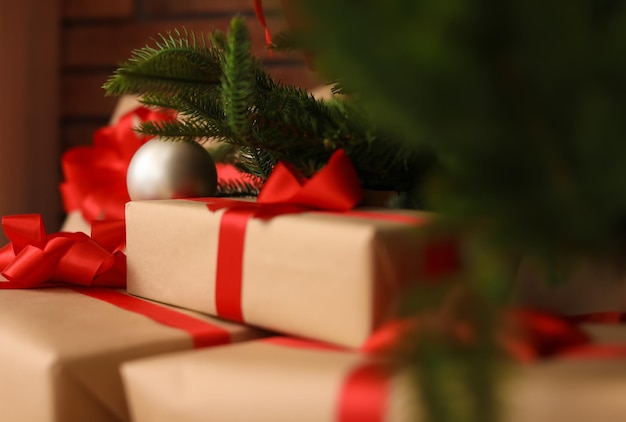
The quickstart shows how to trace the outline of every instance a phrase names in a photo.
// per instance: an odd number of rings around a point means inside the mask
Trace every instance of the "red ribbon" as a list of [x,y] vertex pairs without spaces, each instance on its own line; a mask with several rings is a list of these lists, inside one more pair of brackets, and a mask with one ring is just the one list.
[[294,172],[282,163],[278,164],[268,178],[258,197],[258,204],[277,205],[288,205],[300,207],[304,209],[319,209],[333,211],[348,211],[355,207],[362,198],[363,194],[356,171],[343,150],[338,150],[333,153],[326,165],[309,180],[301,181]]
[[385,415],[388,405],[387,400],[390,393],[389,388],[389,384],[391,372],[388,367],[380,363],[366,363],[355,368],[350,372],[344,381],[338,398],[337,411],[337,422],[381,422],[385,420]]
[[[601,359],[626,357],[626,344],[593,344],[590,337],[579,327],[578,323],[604,321],[612,324],[626,319],[623,313],[607,313],[584,315],[573,317],[561,317],[539,311],[527,309],[509,309],[504,313],[503,320],[507,320],[503,331],[496,333],[503,349],[520,362],[530,362],[553,357],[573,359]],[[342,383],[337,402],[337,420],[341,422],[380,422],[384,420],[387,409],[392,368],[381,361],[366,359],[363,364],[358,365],[349,372]],[[417,341],[419,341],[419,318],[393,320],[372,334],[360,350],[368,357],[383,357],[398,349],[408,337],[417,330]],[[325,351],[354,353],[346,348],[310,340],[290,337],[273,337],[263,341],[286,347]],[[473,340],[471,336],[459,336],[459,331],[452,327],[451,335],[464,344]]]
[[61,232],[48,235],[45,230],[41,216],[36,213],[2,217],[2,225],[10,243],[0,250],[0,273],[9,281],[0,283],[0,288],[29,288],[68,285],[126,287],[126,256],[120,251],[123,247],[125,234],[123,221],[94,222],[93,238],[83,233],[69,233]]
[[174,114],[170,112],[162,112],[151,110],[145,107],[138,107],[121,117],[117,124],[99,129],[94,135],[93,146],[76,147],[69,150],[62,156],[62,165],[65,181],[60,187],[66,211],[80,210],[88,222],[101,219],[124,219],[124,204],[130,200],[126,185],[126,173],[131,159],[138,148],[151,138],[140,136],[133,130],[138,123],[149,121],[166,121],[174,119]]
[[[342,382],[335,407],[336,412],[335,419],[339,422],[381,422],[385,420],[385,414],[388,407],[389,385],[393,370],[383,362],[369,360],[356,366],[350,370]],[[272,337],[261,341],[281,346],[300,349],[352,353],[349,349],[316,341],[290,337]]]
[[[268,26],[266,22],[263,10],[262,0],[254,0],[254,10],[258,20],[264,28],[266,44],[269,48],[272,44],[272,41]],[[272,54],[272,50],[270,50],[270,57]]]
[[140,314],[149,318],[158,323],[187,332],[192,339],[194,348],[200,348],[214,346],[231,343],[231,337],[228,331],[220,327],[158,304],[134,297],[114,290],[101,288],[74,288],[73,290],[79,293],[111,304],[123,309]]

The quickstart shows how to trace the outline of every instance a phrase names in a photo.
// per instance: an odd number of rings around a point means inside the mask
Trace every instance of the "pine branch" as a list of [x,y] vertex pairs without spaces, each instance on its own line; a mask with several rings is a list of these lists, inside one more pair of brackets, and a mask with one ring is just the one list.
[[223,106],[227,121],[233,133],[241,143],[247,143],[250,136],[252,105],[255,100],[255,84],[253,60],[250,55],[250,38],[244,19],[236,16],[231,23],[231,30],[227,37],[227,46],[224,57],[221,80],[221,85],[223,93]]
[[228,127],[220,126],[214,122],[202,120],[180,120],[178,121],[168,121],[156,122],[150,121],[142,123],[138,130],[140,133],[157,136],[165,140],[171,140],[175,141],[184,140],[191,138],[198,140],[213,138],[221,139],[232,136]]
[[240,181],[230,181],[224,182],[218,184],[217,190],[215,196],[220,197],[254,197],[258,196],[259,190],[258,184],[252,182]]
[[[133,51],[131,58],[118,69],[114,75],[103,85],[108,95],[167,93],[197,92],[199,88],[206,89],[219,84],[222,71],[220,66],[221,52],[215,48],[207,47],[205,38],[201,37],[200,46],[197,43],[195,34],[186,31],[182,34],[176,29],[173,34],[169,33],[165,36],[161,35],[161,41],[155,41],[156,47],[147,46]],[[218,40],[220,36],[216,35],[212,38]]]
[[175,31],[163,37],[153,46],[134,51],[132,57],[104,84],[108,94],[115,95],[132,93],[142,95],[144,104],[177,110],[180,122],[146,123],[139,128],[143,133],[160,136],[165,139],[178,140],[216,138],[239,150],[236,165],[244,171],[263,179],[267,177],[276,163],[281,160],[290,163],[305,177],[311,176],[325,164],[332,153],[339,148],[345,149],[355,165],[364,187],[370,189],[414,191],[416,167],[422,165],[421,155],[407,147],[402,148],[382,134],[371,124],[372,120],[354,98],[343,97],[328,101],[317,100],[302,88],[277,83],[264,69],[260,61],[251,55],[249,34],[244,20],[239,17],[233,19],[229,33],[214,32],[207,36],[197,37],[192,33]]

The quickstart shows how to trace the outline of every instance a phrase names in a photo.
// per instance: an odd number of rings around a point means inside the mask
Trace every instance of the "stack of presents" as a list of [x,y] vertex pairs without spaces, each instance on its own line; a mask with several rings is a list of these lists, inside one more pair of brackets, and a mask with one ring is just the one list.
[[[423,278],[440,266],[442,245],[424,233],[432,217],[422,212],[361,207],[348,210],[308,210],[259,207],[256,202],[215,198],[132,201],[111,200],[111,207],[100,205],[113,197],[104,191],[100,202],[96,191],[72,193],[72,186],[63,186],[69,216],[61,233],[47,234],[36,216],[6,217],[3,224],[11,243],[0,251],[0,268],[7,281],[0,293],[0,421],[36,422],[307,421],[419,421],[424,414],[406,372],[396,370],[383,353],[373,353],[367,346],[392,317],[408,281]],[[620,343],[626,343],[626,331],[617,324],[588,324],[583,328],[596,349],[596,354],[573,354],[523,365],[503,388],[508,421],[542,421],[625,420],[626,365],[616,358]],[[90,162],[89,154],[105,144],[106,133],[96,136],[93,147],[82,152],[81,163]],[[103,169],[110,189],[116,168]],[[123,115],[137,120],[142,117],[133,111]],[[125,235],[116,219],[125,219]]]

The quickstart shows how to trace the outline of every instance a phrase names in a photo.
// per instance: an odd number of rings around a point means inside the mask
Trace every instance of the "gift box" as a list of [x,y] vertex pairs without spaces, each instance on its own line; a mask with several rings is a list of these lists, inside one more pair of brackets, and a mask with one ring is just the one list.
[[26,422],[115,422],[128,421],[129,417],[119,369],[122,362],[143,357],[188,349],[220,345],[259,337],[264,334],[258,330],[137,298],[118,290],[101,288],[50,288],[28,290],[16,289],[0,290],[0,400],[0,420]]
[[501,389],[501,399],[506,422],[542,422],[565,421],[572,422],[605,421],[616,422],[626,420],[626,401],[622,398],[626,385],[626,325],[587,324],[582,328],[590,337],[591,343],[571,349],[558,356],[528,365],[519,365],[509,373]]
[[[406,372],[392,369],[384,360],[307,341],[287,338],[268,338],[222,348],[179,353],[127,362],[122,367],[122,374],[134,422],[155,422],[181,420],[188,422],[211,420],[235,422],[253,420],[279,422],[303,421],[320,422],[359,422],[412,421],[425,419],[421,400]],[[589,325],[584,327],[593,343],[566,349],[567,353],[527,364],[510,364],[498,391],[503,420],[508,422],[599,421],[622,421],[626,416],[626,402],[622,399],[626,384],[626,330],[624,326]]]
[[134,422],[168,422],[178,420],[188,422],[213,420],[217,421],[328,422],[395,422],[416,420],[415,399],[412,394],[406,374],[393,371],[384,361],[367,358],[361,354],[339,350],[318,343],[287,338],[269,339],[193,353],[178,353],[156,359],[144,359],[123,364],[122,371],[132,417]]
[[503,405],[507,422],[549,422],[560,421],[577,422],[600,421],[620,422],[626,419],[626,403],[623,398],[623,392],[626,387],[626,362],[622,360],[569,360],[565,359],[540,363],[520,368],[508,382],[504,390]]
[[264,217],[251,215],[246,208],[250,202],[225,200],[226,207],[215,210],[225,204],[217,198],[202,200],[162,200],[129,202],[126,209],[127,239],[127,287],[131,294],[259,326],[271,330],[357,348],[392,313],[402,290],[429,266],[425,251],[428,244],[418,229],[429,219],[425,213],[382,209],[358,209],[347,212],[298,212]]

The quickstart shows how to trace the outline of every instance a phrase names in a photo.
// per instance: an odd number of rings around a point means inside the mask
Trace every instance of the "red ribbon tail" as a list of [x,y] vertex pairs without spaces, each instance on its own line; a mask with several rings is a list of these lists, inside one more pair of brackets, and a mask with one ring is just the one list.
[[[254,8],[257,18],[263,27],[265,32],[265,38],[267,46],[271,47],[272,43],[271,35],[263,12],[262,0],[254,0]],[[272,54],[272,49],[270,48],[269,53],[271,58]]]

